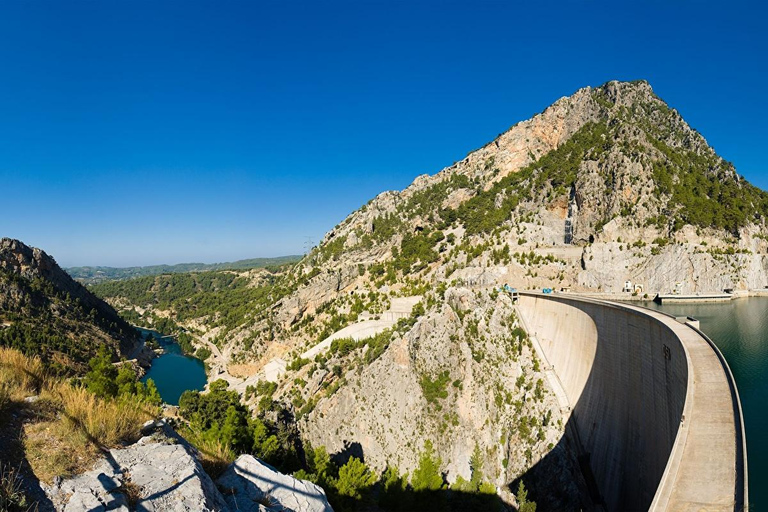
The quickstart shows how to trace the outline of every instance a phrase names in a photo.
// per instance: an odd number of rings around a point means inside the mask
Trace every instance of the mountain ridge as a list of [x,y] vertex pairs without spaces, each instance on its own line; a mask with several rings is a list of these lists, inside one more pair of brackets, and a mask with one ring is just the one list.
[[[545,456],[563,433],[562,416],[540,364],[510,300],[499,288],[504,284],[523,289],[554,288],[629,298],[679,289],[684,293],[761,288],[768,282],[768,194],[752,186],[644,82],[611,82],[598,87],[582,88],[433,175],[420,175],[402,191],[384,191],[340,222],[298,263],[273,276],[237,274],[260,292],[237,321],[224,325],[221,312],[190,313],[189,304],[204,301],[200,289],[166,279],[96,289],[109,301],[131,311],[172,318],[180,310],[197,343],[218,345],[223,353],[206,360],[211,369],[243,392],[255,413],[268,414],[268,404],[279,403],[291,410],[305,439],[332,452],[364,454],[366,463],[379,470],[393,464],[410,473],[430,440],[450,484],[472,478],[470,459],[476,447],[482,454],[482,472],[503,497],[512,483]],[[549,457],[551,480],[534,485],[537,500],[543,508],[568,509],[585,505],[573,455],[560,451]],[[400,314],[390,308],[393,300],[402,296],[421,300],[412,310],[366,338],[333,340],[329,337],[346,327]],[[267,379],[276,385],[267,397],[259,396]],[[310,359],[303,356],[317,346],[326,347]],[[226,285],[216,293],[230,294]]]
[[254,258],[218,263],[184,263],[126,267],[88,266],[66,267],[65,271],[76,280],[85,284],[94,284],[105,281],[126,279],[170,273],[203,272],[214,270],[241,270],[283,265],[298,262],[302,258],[300,254],[265,258]]
[[30,247],[17,240],[2,238],[0,242],[0,316],[3,320],[3,327],[0,331],[0,344],[20,349],[28,354],[38,354],[60,371],[68,373],[77,368],[82,369],[87,361],[104,345],[117,354],[128,354],[138,342],[138,333],[109,305],[95,296],[61,269],[53,258],[40,249]]

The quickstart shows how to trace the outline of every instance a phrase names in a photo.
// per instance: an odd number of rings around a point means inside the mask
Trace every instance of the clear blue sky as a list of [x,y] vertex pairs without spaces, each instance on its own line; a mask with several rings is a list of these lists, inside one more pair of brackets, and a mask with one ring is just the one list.
[[768,189],[765,122],[768,117],[766,12],[757,4],[687,2],[517,2],[266,2],[32,1],[11,0],[0,3],[0,236],[10,236],[47,250],[63,265],[123,265],[226,260],[302,252],[306,235],[317,241],[340,220],[381,191],[404,188],[418,174],[433,173],[578,88],[615,79],[645,79],[753,183]]

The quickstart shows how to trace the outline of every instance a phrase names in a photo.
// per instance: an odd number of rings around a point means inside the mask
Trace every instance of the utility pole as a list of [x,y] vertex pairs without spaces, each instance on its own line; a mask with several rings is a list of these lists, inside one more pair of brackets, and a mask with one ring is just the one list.
[[305,255],[309,253],[311,251],[315,244],[314,245],[313,237],[309,236],[305,236],[304,249],[304,251]]

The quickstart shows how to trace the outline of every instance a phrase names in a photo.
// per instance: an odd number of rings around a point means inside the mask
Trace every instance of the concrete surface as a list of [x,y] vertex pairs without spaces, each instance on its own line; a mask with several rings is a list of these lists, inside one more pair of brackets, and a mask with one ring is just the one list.
[[706,511],[744,510],[748,501],[747,489],[746,452],[738,393],[727,365],[716,347],[699,331],[659,312],[628,305],[562,295],[545,295],[522,292],[518,309],[536,347],[545,355],[545,365],[551,367],[556,375],[554,388],[559,400],[568,399],[561,407],[570,408],[569,428],[575,431],[581,455],[586,455],[600,495],[593,501],[604,503],[607,510],[627,511],[642,510]]
[[732,294],[724,293],[712,293],[710,294],[658,294],[655,299],[660,303],[695,303],[718,302],[726,302],[732,300],[733,296]]

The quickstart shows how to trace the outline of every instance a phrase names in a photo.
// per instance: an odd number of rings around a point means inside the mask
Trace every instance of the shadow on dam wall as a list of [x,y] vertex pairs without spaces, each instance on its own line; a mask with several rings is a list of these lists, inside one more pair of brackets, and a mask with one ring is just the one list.
[[[736,391],[726,389],[725,403],[712,402],[722,419],[696,438],[690,439],[688,423],[693,413],[694,379],[709,387],[709,373],[699,372],[694,376],[691,366],[691,352],[700,353],[722,370],[712,349],[698,332],[677,322],[631,307],[554,295],[521,294],[519,308],[524,323],[543,353],[550,383],[568,417],[566,433],[554,450],[566,448],[577,455],[580,470],[574,476],[584,491],[580,506],[586,509],[621,511],[678,509],[693,504],[687,496],[699,494],[697,486],[721,486],[709,502],[710,490],[701,493],[699,504],[710,510],[741,510],[746,502],[745,460],[739,460],[740,424],[735,418],[729,397]],[[558,487],[554,480],[563,469],[554,467],[556,457],[547,455],[522,477],[534,497],[546,502],[551,498],[543,495]],[[699,453],[699,457],[722,457],[711,472],[706,466],[698,476],[690,469],[696,469],[691,452],[707,450],[708,434],[715,440],[710,453]],[[727,377],[713,372],[728,388]],[[554,508],[565,502],[556,499],[549,504]],[[688,483],[689,477],[698,478],[700,482]],[[721,483],[707,483],[708,476]],[[697,399],[707,400],[703,391]]]

